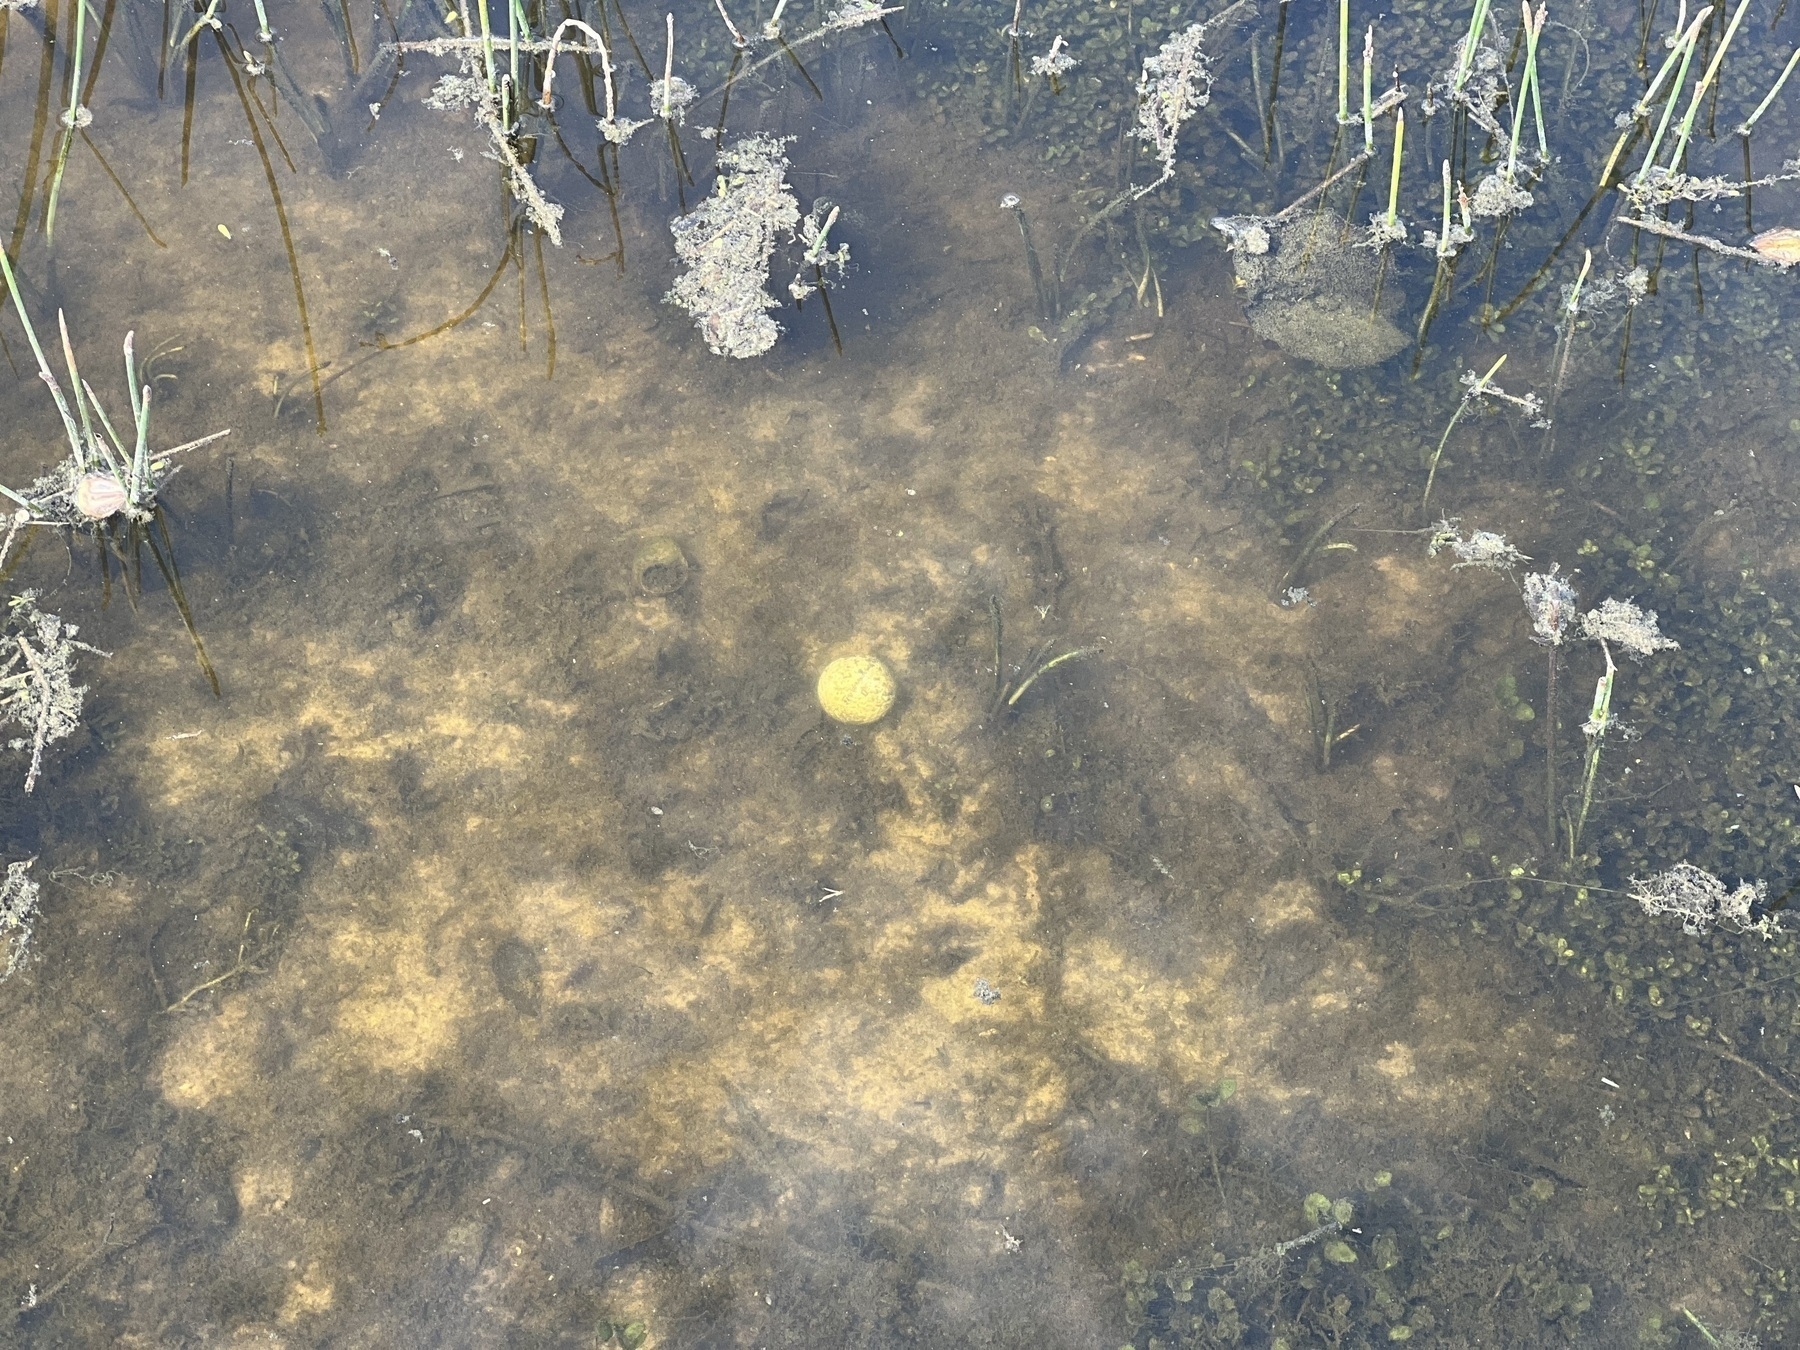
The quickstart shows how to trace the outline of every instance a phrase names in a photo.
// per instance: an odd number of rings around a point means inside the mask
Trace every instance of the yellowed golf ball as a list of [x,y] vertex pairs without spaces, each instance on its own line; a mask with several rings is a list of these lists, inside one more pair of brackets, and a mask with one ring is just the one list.
[[817,684],[818,701],[827,715],[837,722],[848,725],[867,725],[877,722],[891,710],[896,698],[896,686],[890,671],[879,659],[864,655],[840,657],[829,663],[820,674]]

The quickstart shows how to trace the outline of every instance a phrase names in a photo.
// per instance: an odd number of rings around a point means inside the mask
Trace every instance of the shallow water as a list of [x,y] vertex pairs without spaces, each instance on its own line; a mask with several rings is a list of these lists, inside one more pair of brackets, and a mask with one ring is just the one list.
[[[1211,217],[1282,207],[1333,168],[1335,26],[1293,10],[1275,124],[1265,122],[1276,13],[1219,37],[1213,98],[1183,137],[1176,183],[1081,238],[1082,224],[1155,166],[1127,155],[1135,72],[1169,29],[1119,7],[1028,14],[1027,58],[1061,30],[1086,63],[1059,91],[1012,89],[1003,12],[958,4],[892,16],[904,61],[877,28],[800,49],[819,99],[782,58],[733,86],[730,130],[785,134],[801,210],[829,196],[854,265],[832,291],[841,355],[815,297],[763,358],[721,359],[662,297],[677,272],[667,222],[709,190],[716,97],[681,132],[690,188],[653,123],[620,155],[617,235],[607,199],[542,135],[533,170],[565,214],[561,247],[520,228],[471,114],[421,106],[450,59],[414,56],[392,90],[350,74],[326,10],[272,11],[292,86],[322,99],[318,138],[261,75],[254,125],[210,30],[158,85],[158,14],[113,23],[88,129],[137,211],[77,135],[48,240],[42,228],[67,43],[43,55],[43,13],[2,15],[0,179],[23,188],[13,252],[40,333],[60,307],[100,400],[121,405],[115,346],[128,328],[152,367],[157,445],[228,427],[164,492],[185,592],[224,690],[214,699],[154,569],[135,608],[115,568],[108,605],[91,545],[39,530],[14,577],[112,656],[84,658],[86,729],[50,749],[37,791],[7,796],[0,843],[43,883],[30,963],[0,986],[0,1336],[28,1345],[720,1346],[1704,1345],[1704,1334],[1793,1335],[1799,1020],[1794,943],[1643,915],[1626,886],[1685,859],[1783,898],[1796,862],[1795,392],[1791,276],[1610,227],[1612,198],[1581,214],[1641,78],[1636,11],[1583,6],[1544,40],[1554,162],[1530,213],[1479,233],[1424,344],[1364,370],[1323,370],[1253,332]],[[1614,708],[1639,736],[1606,740],[1576,857],[1569,858],[1598,648],[1569,639],[1552,707],[1518,578],[1557,562],[1588,605],[1635,596],[1683,646],[1620,670]],[[1690,170],[1741,173],[1732,125],[1774,80],[1800,19],[1751,9]],[[9,315],[0,477],[24,485],[64,455],[54,411]],[[882,657],[901,697],[873,727],[830,724],[813,698],[819,668],[850,652]],[[1500,384],[1555,397],[1555,439],[1517,412],[1468,413],[1421,508],[1427,461],[1472,374],[1507,356]],[[1383,23],[1378,48],[1418,92],[1466,30],[1466,13],[1412,8]],[[1600,275],[1654,265],[1652,295],[1589,314],[1562,356],[1556,305],[1590,246]],[[1800,215],[1791,183],[1702,209],[1675,222],[1731,243]],[[1533,561],[1498,575],[1425,551],[1437,515],[1506,534]],[[1407,130],[1411,238],[1432,226],[1444,117]],[[677,70],[713,90],[731,58],[711,9],[684,8]],[[1411,340],[1432,289],[1433,259],[1414,247],[1385,264]],[[666,535],[690,564],[672,595],[635,585],[633,557]],[[565,57],[559,126],[590,175],[596,139]],[[1757,172],[1792,156],[1794,114],[1779,102],[1756,131]],[[1390,130],[1364,187],[1328,199],[1353,220],[1382,207]],[[1007,192],[1019,193],[1055,303],[1043,314]],[[626,110],[644,112],[644,73],[620,51]],[[1554,722],[1559,786],[1548,822],[1544,727]],[[361,68],[388,28],[353,14]],[[653,62],[657,15],[625,11]]]

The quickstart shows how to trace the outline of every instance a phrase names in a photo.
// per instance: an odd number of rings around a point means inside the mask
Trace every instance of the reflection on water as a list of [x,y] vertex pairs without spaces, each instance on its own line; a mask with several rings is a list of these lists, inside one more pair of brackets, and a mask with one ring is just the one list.
[[[1505,161],[1452,111],[1420,114],[1468,16],[1418,10],[1381,21],[1375,62],[1409,83],[1402,246],[1274,228],[1285,255],[1247,264],[1243,233],[1342,168],[1362,137],[1336,124],[1336,24],[1286,7],[1212,29],[1212,105],[1189,110],[1170,182],[1135,126],[1142,61],[1201,14],[926,6],[895,15],[733,13],[748,53],[697,3],[676,12],[676,74],[704,95],[674,127],[655,116],[665,34],[651,11],[583,10],[615,56],[616,109],[595,61],[559,57],[553,122],[528,56],[503,152],[482,125],[485,57],[469,56],[467,97],[422,104],[458,56],[377,50],[451,32],[414,8],[274,7],[272,52],[253,13],[105,9],[80,36],[68,3],[0,13],[0,175],[21,194],[10,251],[40,334],[59,310],[105,404],[118,335],[135,328],[161,446],[230,425],[163,489],[183,585],[224,690],[214,699],[158,575],[105,605],[97,558],[39,530],[14,576],[112,657],[84,659],[85,729],[50,748],[36,793],[6,798],[3,845],[42,885],[29,963],[0,987],[0,1324],[18,1344],[857,1346],[1691,1345],[1790,1335],[1799,1011],[1793,938],[1644,915],[1627,888],[1681,862],[1768,887],[1745,920],[1782,911],[1796,853],[1792,277],[1612,222],[1614,197],[1589,198],[1673,19],[1596,5],[1551,18],[1538,60],[1553,157],[1526,210],[1441,251],[1440,160],[1471,190]],[[669,221],[711,194],[717,125],[789,137],[785,180],[818,248],[773,239],[780,342],[740,362],[664,300],[679,270]],[[1688,172],[1743,176],[1730,128],[1774,83],[1798,20],[1753,11],[1690,138]],[[0,478],[28,484],[67,449],[15,318],[6,319]],[[1577,613],[1633,599],[1681,646],[1618,665],[1598,722],[1589,702],[1608,666]],[[851,654],[886,663],[898,702],[870,726],[828,722],[814,697],[818,672]],[[1790,183],[1668,219],[1732,246],[1800,210]],[[1359,222],[1384,212],[1393,129],[1383,117],[1373,158],[1292,219]],[[1550,645],[1520,591],[1554,565],[1578,595]],[[1495,18],[1483,89],[1521,88],[1515,17]],[[1756,173],[1788,156],[1793,118],[1779,99],[1756,128]],[[559,215],[560,248],[522,218],[520,170]],[[1079,67],[1032,72],[1059,32]],[[91,127],[58,122],[78,78]],[[594,125],[651,119],[615,148]]]

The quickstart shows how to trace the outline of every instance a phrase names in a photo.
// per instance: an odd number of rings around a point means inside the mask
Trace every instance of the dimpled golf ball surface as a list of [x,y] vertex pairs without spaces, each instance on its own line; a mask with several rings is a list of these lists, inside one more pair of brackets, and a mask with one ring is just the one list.
[[879,721],[892,707],[897,694],[892,675],[881,661],[873,657],[860,655],[840,658],[829,663],[820,674],[817,685],[818,700],[826,714],[839,723],[849,725],[867,725]]

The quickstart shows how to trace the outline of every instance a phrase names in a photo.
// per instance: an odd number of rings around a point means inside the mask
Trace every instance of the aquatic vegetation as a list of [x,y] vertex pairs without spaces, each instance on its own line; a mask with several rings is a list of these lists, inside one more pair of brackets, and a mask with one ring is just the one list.
[[505,117],[505,106],[498,90],[480,76],[472,53],[465,53],[463,73],[441,75],[424,105],[439,111],[471,110],[475,121],[486,133],[493,151],[504,167],[508,188],[533,226],[544,233],[558,247],[562,242],[560,223],[565,208],[544,196],[519,151]]
[[173,457],[229,435],[229,428],[158,452],[150,449],[152,384],[139,382],[131,332],[124,339],[123,356],[132,417],[129,440],[120,436],[88,382],[80,376],[66,324],[59,310],[58,325],[71,391],[66,396],[49,364],[19,292],[11,266],[0,251],[0,269],[42,378],[59,412],[69,449],[68,456],[22,491],[0,486],[0,491],[16,505],[0,548],[1,566],[20,531],[39,524],[87,533],[95,542],[107,592],[114,558],[124,571],[127,594],[134,603],[141,586],[141,552],[147,545],[195,646],[197,660],[215,695],[220,689],[183,589],[158,495],[178,469]]
[[[816,293],[823,306],[836,350],[842,355],[842,343],[831,307],[828,274],[834,274],[841,280],[850,266],[849,244],[840,242],[834,249],[830,244],[830,232],[838,220],[840,207],[821,197],[800,221],[796,242],[801,246],[800,264],[787,288],[797,307]],[[813,273],[809,282],[804,273],[808,267]]]

